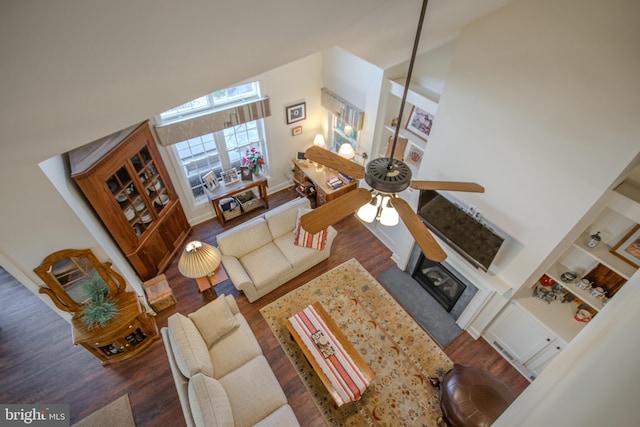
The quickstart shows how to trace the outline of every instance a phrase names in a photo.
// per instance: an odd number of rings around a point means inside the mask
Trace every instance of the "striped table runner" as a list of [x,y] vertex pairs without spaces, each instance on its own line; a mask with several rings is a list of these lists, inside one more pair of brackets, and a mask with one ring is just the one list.
[[[345,403],[359,400],[370,383],[321,318],[313,307],[310,305],[289,319],[292,325],[342,400]],[[321,330],[335,352],[328,357],[324,356],[315,342],[311,335]]]

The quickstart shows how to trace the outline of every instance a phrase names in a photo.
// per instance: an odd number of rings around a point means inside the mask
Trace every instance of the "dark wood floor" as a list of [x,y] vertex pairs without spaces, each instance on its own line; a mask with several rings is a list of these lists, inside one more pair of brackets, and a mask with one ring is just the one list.
[[[71,345],[70,325],[29,291],[0,268],[0,403],[68,403],[71,409],[71,424],[128,392],[137,426],[184,425],[184,420],[171,375],[163,343],[158,340],[144,353],[133,359],[104,368],[98,360],[85,350]],[[355,258],[375,277],[394,265],[390,251],[381,243],[355,218],[351,217],[336,225],[338,232],[330,258],[252,304],[235,290],[229,281],[216,287],[218,293],[233,294],[257,337],[302,426],[324,425],[323,421],[312,400],[277,341],[259,312],[260,308],[299,286],[351,258]],[[465,332],[444,350],[454,362],[486,368],[503,380],[519,395],[529,382],[523,377],[482,339],[476,341]],[[185,278],[178,273],[176,259],[165,273],[178,300],[177,304],[159,313],[157,321],[159,327],[166,326],[168,316],[175,312],[191,313],[209,301],[207,295],[199,293],[195,281]],[[229,221],[224,229],[215,219],[194,227],[192,238],[214,243],[216,234],[245,220],[247,216]],[[284,190],[270,197],[270,206],[274,207],[296,196],[293,190]],[[248,215],[260,215],[262,209]]]

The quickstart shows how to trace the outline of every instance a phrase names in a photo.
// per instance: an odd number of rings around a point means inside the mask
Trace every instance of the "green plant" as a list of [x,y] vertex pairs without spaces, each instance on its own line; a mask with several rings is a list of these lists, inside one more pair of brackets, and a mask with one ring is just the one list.
[[86,327],[90,330],[97,326],[104,327],[116,314],[118,310],[116,305],[112,299],[107,299],[109,292],[109,287],[99,275],[94,274],[83,283],[83,290],[88,299],[85,305],[81,318]]

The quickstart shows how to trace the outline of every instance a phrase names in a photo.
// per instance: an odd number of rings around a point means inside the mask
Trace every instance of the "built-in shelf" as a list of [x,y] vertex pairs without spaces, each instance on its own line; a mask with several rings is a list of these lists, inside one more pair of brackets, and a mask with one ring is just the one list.
[[562,282],[561,277],[562,273],[572,270],[559,263],[555,263],[547,272],[547,274],[558,283],[577,297],[599,312],[603,307],[602,299],[592,296],[588,290],[583,290],[578,288],[575,281],[569,282]]
[[575,247],[595,260],[603,264],[627,280],[635,273],[636,269],[632,266],[614,255],[610,251],[610,247],[602,243],[594,248],[587,247],[587,243],[590,239],[589,233],[584,232],[573,245]]
[[576,307],[576,303],[563,303],[556,301],[548,303],[538,298],[531,296],[531,292],[521,291],[514,297],[514,302],[533,316],[544,325],[556,334],[559,338],[568,343],[585,327],[586,323],[577,321],[574,318]]
[[[438,104],[436,100],[432,99],[433,95],[428,92],[425,88],[417,85],[411,84],[407,96],[407,102],[433,115],[436,115]],[[404,82],[400,83],[393,80],[389,80],[391,86],[390,93],[398,98],[402,98],[404,90]]]

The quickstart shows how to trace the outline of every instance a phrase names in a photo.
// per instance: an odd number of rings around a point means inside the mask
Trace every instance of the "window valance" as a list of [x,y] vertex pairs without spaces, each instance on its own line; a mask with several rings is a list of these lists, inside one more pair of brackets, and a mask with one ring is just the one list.
[[364,112],[360,110],[325,87],[321,89],[321,105],[332,113],[357,130],[362,130],[364,122]]
[[267,97],[256,101],[236,106],[169,124],[163,125],[156,125],[155,128],[160,144],[164,146],[168,146],[184,140],[219,131],[230,127],[249,122],[270,116],[270,109],[269,98]]

